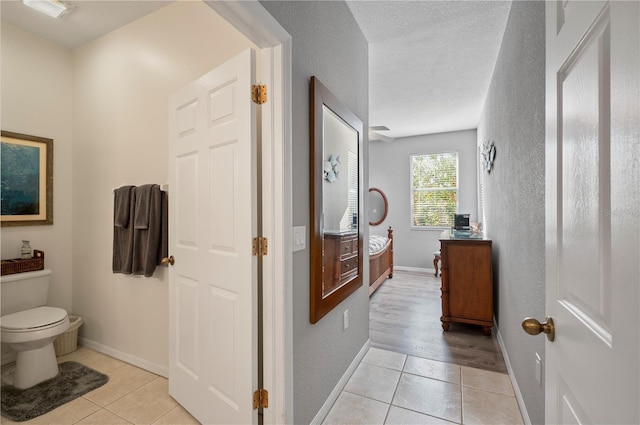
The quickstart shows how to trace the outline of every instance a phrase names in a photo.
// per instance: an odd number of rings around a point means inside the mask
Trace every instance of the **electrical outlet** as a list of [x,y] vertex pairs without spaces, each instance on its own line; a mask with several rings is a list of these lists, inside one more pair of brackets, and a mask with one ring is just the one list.
[[535,376],[538,383],[539,384],[541,384],[541,377],[542,363],[540,355],[537,353],[535,353]]
[[348,309],[344,311],[343,316],[343,320],[344,330],[346,330],[349,326],[349,311]]

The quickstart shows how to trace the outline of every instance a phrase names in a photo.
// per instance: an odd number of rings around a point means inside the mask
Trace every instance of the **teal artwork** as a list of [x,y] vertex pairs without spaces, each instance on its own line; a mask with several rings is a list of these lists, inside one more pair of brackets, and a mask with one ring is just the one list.
[[1,180],[0,203],[2,216],[21,215],[36,215],[40,213],[40,151],[38,147],[2,142],[0,150],[0,176]]

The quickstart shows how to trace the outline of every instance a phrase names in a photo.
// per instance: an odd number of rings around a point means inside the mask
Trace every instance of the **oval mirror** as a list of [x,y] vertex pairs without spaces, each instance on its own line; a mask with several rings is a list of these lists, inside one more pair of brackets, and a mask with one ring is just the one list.
[[375,188],[370,188],[368,202],[369,200],[369,224],[373,226],[380,225],[385,219],[387,215],[388,211],[388,201],[386,196],[382,190]]

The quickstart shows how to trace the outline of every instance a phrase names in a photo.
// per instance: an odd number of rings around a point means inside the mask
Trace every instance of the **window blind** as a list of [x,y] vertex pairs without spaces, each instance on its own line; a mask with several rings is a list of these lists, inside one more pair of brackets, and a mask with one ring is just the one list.
[[411,203],[412,221],[411,225],[415,227],[451,227],[458,207],[458,156],[456,152],[445,153],[411,156],[411,186],[412,192]]

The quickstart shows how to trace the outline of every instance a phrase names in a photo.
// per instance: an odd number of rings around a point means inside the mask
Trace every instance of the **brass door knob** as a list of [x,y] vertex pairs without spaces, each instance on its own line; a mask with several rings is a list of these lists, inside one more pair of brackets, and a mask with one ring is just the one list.
[[174,256],[170,255],[172,256],[162,258],[161,261],[161,265],[165,266],[172,265],[172,267],[175,263],[175,259]]
[[525,318],[522,324],[524,331],[531,335],[537,335],[541,333],[545,333],[549,341],[554,341],[555,337],[555,329],[553,319],[550,317],[546,317],[545,322],[541,323],[535,318]]

